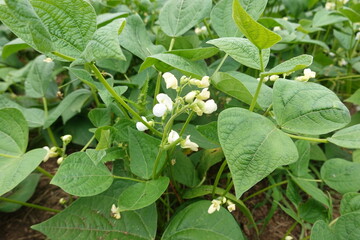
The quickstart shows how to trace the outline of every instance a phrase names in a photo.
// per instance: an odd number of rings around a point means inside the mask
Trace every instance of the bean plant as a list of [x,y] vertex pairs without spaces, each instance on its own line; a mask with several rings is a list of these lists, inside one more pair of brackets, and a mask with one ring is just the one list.
[[[339,240],[360,239],[360,151],[359,82],[360,63],[359,48],[360,3],[356,1],[282,0],[217,0],[116,1],[60,0],[0,0],[0,93],[0,211],[14,212],[24,205],[58,213],[48,220],[31,227],[52,239],[246,239],[242,225],[254,230],[251,239],[257,239],[277,210],[282,210],[295,221],[284,235],[284,239]],[[69,197],[59,200],[65,209],[61,211],[27,203],[39,180],[39,172],[51,179],[50,184],[59,186]],[[247,201],[261,194],[271,207],[260,228]],[[47,161],[57,161],[59,167],[53,175],[43,168]],[[340,210],[334,207],[334,196],[341,199]],[[251,188],[262,180],[263,189],[256,191]],[[247,217],[247,224],[239,221],[238,215]],[[292,232],[298,224],[300,230],[298,235]],[[28,194],[17,194],[26,188]]]

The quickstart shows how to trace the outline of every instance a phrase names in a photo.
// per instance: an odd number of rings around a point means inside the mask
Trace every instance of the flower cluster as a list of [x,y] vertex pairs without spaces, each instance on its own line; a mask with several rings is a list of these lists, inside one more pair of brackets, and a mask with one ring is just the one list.
[[[187,135],[186,139],[180,141],[180,146],[183,148],[187,148],[192,150],[193,151],[198,151],[199,145],[195,143],[190,140],[190,135]],[[168,137],[168,143],[170,144],[176,142],[180,137],[178,133],[176,131],[172,130],[171,130]]]
[[299,76],[295,78],[296,81],[305,82],[306,82],[311,78],[315,78],[316,76],[316,72],[312,71],[311,69],[307,68],[308,69],[304,69],[303,73],[305,74],[303,76]]
[[49,160],[49,158],[53,158],[58,156],[59,155],[57,149],[57,147],[53,147],[49,148],[48,146],[44,146],[43,149],[45,149],[47,152],[46,156],[44,157],[43,162],[45,162]]
[[228,200],[224,197],[220,197],[216,199],[213,199],[211,204],[208,210],[208,213],[211,214],[215,212],[215,211],[219,211],[221,205],[226,203],[228,211],[231,212],[232,212],[237,209],[236,208],[235,204],[229,200]]
[[120,219],[121,217],[119,207],[116,207],[116,206],[114,203],[111,208],[111,217],[115,218],[116,219]]

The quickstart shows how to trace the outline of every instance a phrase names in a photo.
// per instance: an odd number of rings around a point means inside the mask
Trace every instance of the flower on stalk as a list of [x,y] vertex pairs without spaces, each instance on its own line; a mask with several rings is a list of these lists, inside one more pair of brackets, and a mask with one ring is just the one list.
[[198,99],[202,100],[206,100],[210,98],[210,91],[209,93],[208,88],[204,88],[196,97]]
[[185,140],[184,139],[181,143],[181,147],[184,148],[188,148],[192,150],[193,151],[198,151],[199,145],[194,142],[193,143],[190,139],[190,135],[188,135]]
[[169,88],[176,89],[178,88],[178,81],[175,76],[171,73],[169,72],[165,72],[162,76],[164,79],[166,84],[166,88],[169,89]]
[[170,97],[167,95],[163,93],[161,93],[157,95],[156,98],[159,103],[154,106],[153,109],[153,114],[158,117],[162,117],[168,111],[172,111],[173,105],[173,103]]
[[72,138],[72,136],[70,135],[65,135],[61,137],[61,139],[65,145],[69,144],[71,142]]
[[170,144],[174,142],[179,139],[179,135],[176,131],[172,130],[171,130],[168,137],[168,143]]
[[57,164],[59,165],[63,162],[64,158],[62,157],[61,157],[57,159]]
[[187,93],[184,98],[187,103],[191,103],[193,102],[195,97],[197,96],[198,92],[199,91],[192,91],[188,93]]
[[325,9],[328,10],[334,10],[336,8],[336,4],[332,2],[327,2],[325,5]]
[[208,34],[206,26],[202,26],[201,28],[196,27],[194,31],[196,35],[201,35],[202,34],[207,35]]
[[270,81],[275,81],[279,79],[279,76],[277,75],[271,75],[269,78]]
[[273,29],[273,31],[277,32],[275,31],[281,31],[282,30],[280,26],[275,26]]
[[206,88],[210,86],[210,83],[209,76],[203,76],[201,80],[195,79],[190,79],[190,84],[195,85],[200,88]]
[[229,212],[232,212],[236,210],[236,207],[234,203],[229,200],[227,200],[227,208]]
[[[137,122],[136,125],[137,130],[139,131],[143,131],[148,130],[148,128],[145,124],[141,122]],[[142,116],[140,117],[151,126],[155,123],[152,121],[147,121],[146,117]]]
[[121,217],[119,209],[114,203],[111,208],[111,217],[112,217],[116,219],[120,219]]
[[47,152],[46,156],[44,157],[43,162],[49,161],[47,160],[50,158],[56,157],[58,156],[57,149],[56,147],[49,148],[48,146],[44,146],[43,149],[45,149]]
[[211,100],[206,101],[204,105],[204,110],[202,111],[206,114],[210,114],[216,111],[217,109],[217,105],[213,99],[209,99]]
[[338,61],[338,65],[341,66],[345,66],[349,63],[344,59],[342,59]]
[[313,71],[309,68],[305,69],[304,69],[303,73],[305,74],[303,76],[299,76],[295,78],[296,81],[305,82],[306,82],[311,78],[315,78],[316,76],[316,72]]
[[211,214],[215,212],[215,211],[219,211],[220,210],[220,206],[222,202],[220,200],[214,199],[213,201],[212,199],[212,204],[210,206],[208,210],[208,213]]

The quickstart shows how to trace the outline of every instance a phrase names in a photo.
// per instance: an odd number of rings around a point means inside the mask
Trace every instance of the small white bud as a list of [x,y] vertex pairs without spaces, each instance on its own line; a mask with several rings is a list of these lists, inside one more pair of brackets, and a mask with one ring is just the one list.
[[338,61],[338,65],[341,66],[345,66],[349,63],[344,59],[340,59],[342,60]]
[[71,142],[72,138],[72,136],[70,135],[65,135],[61,137],[61,139],[63,142],[63,143],[67,145],[67,144]]
[[279,79],[279,76],[277,75],[271,75],[269,79],[271,80],[269,81],[275,81]]
[[53,59],[52,59],[48,57],[48,58],[43,59],[43,62],[49,63],[53,62]]
[[275,26],[273,29],[273,31],[277,32],[275,31],[281,31],[282,30],[280,26]]
[[187,103],[191,103],[195,100],[194,99],[198,93],[197,91],[192,91],[188,93],[187,93],[184,98]]
[[360,40],[360,32],[357,32],[355,38],[355,40]]
[[299,76],[295,78],[296,81],[303,82],[307,82],[309,79],[309,77],[305,76]]
[[111,208],[111,216],[116,219],[120,219],[121,217],[119,209],[114,203]]
[[313,71],[309,68],[305,68],[303,72],[305,77],[311,78],[315,78],[316,76],[316,72]]
[[232,212],[236,210],[236,205],[232,202],[229,200],[227,200],[227,206],[228,204],[227,208],[229,212]]
[[168,72],[167,72],[162,75],[163,79],[164,78],[166,84],[166,88],[168,89],[171,88],[173,89],[177,89],[178,85],[178,82],[175,76],[172,73]]
[[174,142],[179,139],[179,135],[176,131],[172,130],[171,130],[168,137],[168,143],[170,143],[170,144]]
[[196,97],[198,99],[202,100],[206,100],[210,98],[210,91],[209,93],[208,88],[204,88]]
[[285,237],[285,240],[293,240],[293,237],[288,235],[288,236]]
[[63,198],[60,198],[59,200],[59,204],[64,205],[66,202],[67,201]]
[[334,10],[336,8],[336,4],[332,2],[327,2],[325,5],[325,9],[328,10]]
[[200,88],[206,88],[210,86],[210,83],[209,76],[203,76],[199,83],[198,81],[196,85]]
[[[141,122],[137,122],[136,125],[137,130],[139,131],[143,131],[148,130],[148,128],[145,124]],[[153,121],[147,121],[147,119],[143,116],[141,116],[142,119],[150,125],[154,124],[153,123]]]
[[64,158],[62,157],[61,157],[57,159],[57,164],[59,165],[63,162]]
[[57,149],[56,147],[52,147],[51,150],[48,146],[44,146],[43,149],[44,149],[48,152],[47,153],[43,160],[44,162],[48,161],[49,158],[57,157],[58,156]]

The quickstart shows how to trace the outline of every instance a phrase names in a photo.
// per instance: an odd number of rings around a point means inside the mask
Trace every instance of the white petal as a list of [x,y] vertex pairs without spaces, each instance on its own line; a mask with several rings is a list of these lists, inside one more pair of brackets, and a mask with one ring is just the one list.
[[168,137],[168,143],[170,143],[170,144],[174,142],[178,139],[179,139],[179,135],[176,131],[172,130],[171,130]]
[[172,73],[168,72],[167,72],[162,75],[164,79],[166,84],[166,88],[168,89],[169,88],[176,89],[178,86],[178,82],[176,78]]
[[173,107],[173,103],[171,99],[167,94],[161,93],[157,95],[156,98],[158,102],[165,105],[168,111],[171,111]]
[[210,91],[209,93],[208,88],[204,88],[197,97],[198,99],[202,100],[206,100],[210,98]]
[[153,113],[156,117],[160,117],[164,116],[165,112],[166,114],[167,109],[166,105],[161,103],[157,104],[153,107]]
[[214,100],[213,99],[209,99],[211,100],[206,101],[204,105],[204,113],[206,114],[210,114],[216,111],[217,110],[217,106]]

